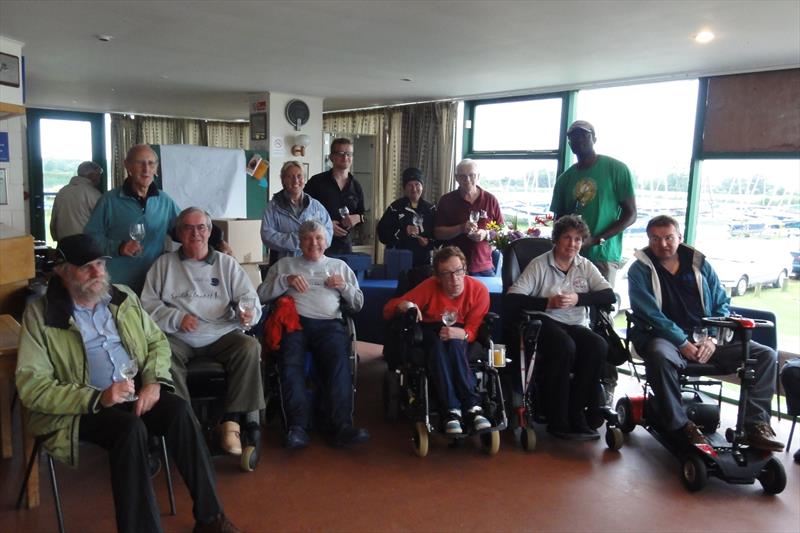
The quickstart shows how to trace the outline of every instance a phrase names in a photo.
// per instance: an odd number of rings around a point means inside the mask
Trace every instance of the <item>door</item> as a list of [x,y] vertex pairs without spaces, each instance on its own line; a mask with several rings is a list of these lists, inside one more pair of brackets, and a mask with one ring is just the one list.
[[27,109],[28,170],[30,189],[31,232],[37,240],[44,240],[50,245],[54,244],[49,231],[50,216],[55,195],[77,174],[77,167],[84,161],[94,161],[104,169],[101,190],[106,191],[107,165],[105,154],[105,127],[103,114],[37,109]]

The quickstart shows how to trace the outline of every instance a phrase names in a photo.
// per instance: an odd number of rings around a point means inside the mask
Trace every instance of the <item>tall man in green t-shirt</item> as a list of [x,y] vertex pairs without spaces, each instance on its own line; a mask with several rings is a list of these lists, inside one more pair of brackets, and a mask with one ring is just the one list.
[[637,214],[631,172],[625,164],[608,156],[596,154],[594,150],[596,139],[594,127],[586,121],[577,120],[567,130],[569,144],[578,161],[557,178],[550,207],[556,218],[569,214],[580,215],[591,231],[591,236],[584,241],[581,254],[594,263],[613,288],[617,271],[620,266],[622,246],[622,231],[636,221]]
[[[579,161],[558,177],[554,189],[550,209],[554,214],[555,219],[568,214],[580,215],[591,231],[590,237],[584,240],[581,254],[590,260],[614,288],[616,273],[620,266],[622,247],[622,231],[636,221],[637,214],[631,172],[625,164],[611,157],[596,154],[593,147],[596,140],[594,127],[588,122],[579,120],[572,123],[567,131],[569,146]],[[617,379],[616,367],[607,363],[604,373],[606,404],[612,405]]]

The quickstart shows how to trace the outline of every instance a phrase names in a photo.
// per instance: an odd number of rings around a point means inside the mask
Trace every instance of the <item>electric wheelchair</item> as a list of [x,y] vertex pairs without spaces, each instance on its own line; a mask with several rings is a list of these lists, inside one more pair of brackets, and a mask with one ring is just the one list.
[[[441,433],[451,440],[451,446],[455,446],[464,439],[478,435],[482,450],[489,455],[496,455],[500,446],[500,432],[508,425],[498,371],[493,365],[493,343],[489,335],[492,323],[498,316],[493,313],[487,313],[479,330],[477,339],[468,346],[469,365],[476,378],[476,389],[480,397],[481,414],[489,421],[490,427],[477,431],[467,423],[465,432],[453,434],[445,432],[444,426],[447,419],[431,383],[425,348],[422,343],[423,336],[422,325],[417,322],[417,309],[413,308],[388,322],[384,350],[384,357],[388,366],[383,383],[383,401],[385,418],[389,421],[395,421],[402,415],[414,425],[412,439],[414,451],[419,457],[425,457],[429,451],[431,433]],[[401,273],[396,294],[400,296],[433,273],[429,265]]]
[[[538,317],[543,314],[538,311],[519,310],[508,304],[504,296],[504,312],[503,335],[510,359],[517,363],[506,368],[502,375],[504,387],[509,393],[509,417],[512,421],[514,432],[524,450],[530,452],[535,449],[537,438],[533,423],[547,423],[544,406],[548,399],[536,391],[543,390],[541,373],[537,369],[536,357],[542,322]],[[511,242],[504,252],[502,267],[502,278],[504,295],[532,260],[553,248],[552,240],[543,238],[524,238]],[[595,407],[586,411],[587,424],[594,430],[606,423],[605,441],[609,449],[616,451],[623,446],[623,436],[615,410],[605,405],[605,393],[602,383],[597,381]],[[611,348],[613,341],[621,346],[619,338],[609,338],[607,316],[602,312],[594,312],[591,327],[593,331],[605,339]],[[614,361],[610,362],[621,364],[625,361]]]

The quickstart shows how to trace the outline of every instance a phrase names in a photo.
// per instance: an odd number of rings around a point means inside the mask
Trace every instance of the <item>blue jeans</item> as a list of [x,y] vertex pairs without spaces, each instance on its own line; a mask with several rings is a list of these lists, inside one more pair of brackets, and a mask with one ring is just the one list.
[[333,430],[337,431],[343,427],[352,425],[352,377],[350,369],[348,347],[350,342],[342,319],[315,319],[300,317],[302,330],[286,334],[282,337],[278,361],[281,379],[283,404],[288,426],[301,426],[308,429],[311,406],[306,391],[304,365],[306,352],[310,350],[322,391],[320,398]]
[[472,407],[480,404],[480,396],[476,391],[476,379],[469,366],[467,354],[468,343],[463,340],[442,341],[438,336],[439,326],[423,326],[423,344],[426,350],[428,364],[439,400],[440,411],[456,409],[468,410]]
[[[689,421],[681,403],[679,371],[686,367],[688,361],[682,357],[677,347],[665,339],[655,338],[648,342],[641,354],[645,361],[647,378],[652,389],[656,407],[663,424],[667,430],[678,430]],[[758,422],[769,422],[771,414],[771,401],[775,390],[777,353],[769,347],[750,341],[750,357],[756,359],[756,379],[750,392],[745,410],[745,423],[749,425]],[[718,346],[708,363],[712,364],[725,373],[733,373],[741,362],[742,345],[739,341],[723,346]]]

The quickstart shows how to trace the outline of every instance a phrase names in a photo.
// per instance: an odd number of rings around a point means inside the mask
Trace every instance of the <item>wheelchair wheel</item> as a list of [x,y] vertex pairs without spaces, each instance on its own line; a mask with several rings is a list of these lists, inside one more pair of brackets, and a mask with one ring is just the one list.
[[708,479],[707,467],[702,459],[696,456],[690,456],[684,461],[682,471],[682,480],[685,486],[689,491],[694,492],[698,491],[704,488]]
[[491,456],[496,455],[499,450],[500,446],[500,436],[498,431],[493,431],[489,432],[480,434],[481,447],[484,452],[485,453]]
[[415,430],[412,438],[414,447],[415,454],[420,457],[424,457],[428,454],[429,446],[429,437],[428,430],[424,422],[417,422],[415,425]]
[[624,433],[630,433],[635,429],[636,423],[633,419],[633,405],[629,397],[626,396],[619,399],[616,405],[616,409],[620,430]]
[[394,422],[399,418],[400,406],[400,387],[397,373],[387,369],[384,375],[383,388],[384,417],[387,422]]
[[780,461],[772,457],[766,464],[757,478],[761,484],[765,493],[773,495],[781,493],[785,488],[787,480],[785,471]]
[[620,428],[616,427],[607,427],[605,435],[605,441],[609,449],[613,451],[618,451],[623,445],[624,441],[624,437],[623,432]]
[[537,440],[536,433],[532,427],[523,427],[520,436],[520,442],[522,447],[524,451],[528,452],[532,452],[536,449]]

